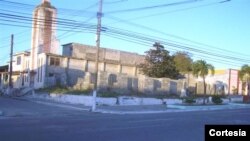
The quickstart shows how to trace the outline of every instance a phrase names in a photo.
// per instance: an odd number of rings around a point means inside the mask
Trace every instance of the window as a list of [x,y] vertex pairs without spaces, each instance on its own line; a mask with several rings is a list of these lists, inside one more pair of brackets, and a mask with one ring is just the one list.
[[20,65],[21,63],[21,56],[18,56],[17,58],[16,65]]
[[117,76],[114,74],[110,74],[108,78],[108,84],[109,86],[113,86],[116,81],[117,83]]
[[96,76],[95,73],[91,73],[90,76],[90,83],[94,84],[96,80]]
[[50,57],[50,65],[59,66],[60,64],[60,58]]
[[54,77],[54,73],[49,73],[49,77]]

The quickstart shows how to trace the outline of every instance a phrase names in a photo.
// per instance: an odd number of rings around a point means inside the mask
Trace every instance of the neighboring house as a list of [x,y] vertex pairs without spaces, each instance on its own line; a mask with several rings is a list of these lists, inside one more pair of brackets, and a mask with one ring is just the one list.
[[0,89],[5,88],[7,87],[8,83],[8,67],[9,69],[8,65],[4,65],[6,66],[0,66]]
[[16,88],[25,87],[29,86],[30,82],[30,52],[21,52],[19,53],[15,53],[17,54],[13,55],[12,72],[13,87]]
[[[239,80],[239,70],[231,69],[227,69],[225,70],[215,70],[215,74],[213,75],[209,74],[206,78],[206,82],[208,86],[207,89],[208,89],[207,92],[209,92],[212,94],[217,93],[221,93],[217,91],[220,89],[223,89],[223,93],[226,94],[244,94],[243,90],[245,89],[241,86],[243,85],[242,81]],[[203,79],[199,78],[196,80],[202,82],[202,80]],[[202,92],[204,90],[198,90]],[[200,88],[202,88],[201,86]]]

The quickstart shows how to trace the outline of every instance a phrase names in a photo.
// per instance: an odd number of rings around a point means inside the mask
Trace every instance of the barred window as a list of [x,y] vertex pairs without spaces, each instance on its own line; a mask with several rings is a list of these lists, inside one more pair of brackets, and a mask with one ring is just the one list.
[[60,58],[50,57],[50,63],[51,67],[52,65],[56,66],[60,66]]
[[116,81],[117,83],[117,76],[114,74],[110,74],[108,78],[108,84],[109,86],[113,86]]

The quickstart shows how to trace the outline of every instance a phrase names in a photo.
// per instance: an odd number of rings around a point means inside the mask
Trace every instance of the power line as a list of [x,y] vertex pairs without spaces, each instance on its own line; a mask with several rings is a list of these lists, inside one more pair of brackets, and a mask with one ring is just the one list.
[[[35,20],[35,19],[31,20],[28,19],[30,19],[29,17],[17,16],[19,19],[19,20],[23,20],[26,22],[20,22],[18,23],[29,24],[29,26],[19,25],[14,24],[16,25],[11,24],[1,23],[2,25],[15,26],[29,28],[33,28],[31,27],[30,27],[31,23],[29,22],[27,22],[27,18],[30,22],[31,21]],[[58,36],[58,38],[62,38],[60,37],[70,32],[72,33],[73,32],[79,32],[79,33],[83,31],[75,31],[76,28],[75,28],[71,25],[69,26],[74,28],[69,30],[60,30],[59,28],[59,31],[67,31],[61,35]],[[67,19],[57,18],[52,20],[54,21],[52,22],[57,22],[55,21],[58,19],[66,21],[75,22],[71,24],[75,24],[76,21],[69,19]],[[95,3],[89,6],[84,10],[86,10],[93,7],[97,5],[97,3]],[[18,12],[7,10],[3,10],[1,11],[5,11],[13,13],[17,13]],[[88,19],[84,22],[83,23],[90,21],[93,17],[92,17]],[[44,19],[36,19],[38,21],[40,22],[44,21]],[[1,48],[8,47],[8,45],[0,47]],[[25,13],[21,13],[21,14],[30,15],[30,14]],[[13,15],[9,14],[7,16],[13,16]],[[11,21],[10,20],[4,20],[1,21]],[[16,20],[15,20],[10,22],[15,22],[16,24]],[[80,27],[80,25],[76,25],[76,27]],[[50,22],[52,21],[45,21],[46,24],[46,22]],[[4,15],[5,17],[6,18],[6,15]],[[20,17],[21,17],[23,18],[20,19]],[[37,24],[40,25],[40,23]],[[18,13],[20,13],[19,11]],[[15,14],[14,17],[15,16],[16,16]],[[16,17],[14,18],[16,19]],[[12,17],[11,19],[13,19]]]
[[[208,47],[213,50],[222,52],[223,53],[227,52],[227,53],[229,52],[233,54],[234,54],[236,53],[229,50],[221,49],[221,48],[209,45],[188,39],[175,35],[169,34],[167,34],[161,31],[148,27],[141,25],[131,22],[129,21],[133,20],[132,21],[140,19],[140,17],[135,18],[127,20],[125,20],[111,16],[107,16],[114,20],[118,21],[119,23],[121,22],[125,24],[140,28],[145,29],[149,31],[150,31],[164,35],[179,39],[185,41],[196,44],[195,46],[200,45],[206,47]],[[210,3],[206,5],[201,5],[204,6],[210,6],[216,4],[220,4],[220,2],[215,2],[217,3]],[[248,56],[250,56],[245,54],[239,53],[237,53],[239,55]],[[154,16],[157,16],[155,13]],[[113,23],[108,23],[111,24],[115,24]],[[199,7],[194,7],[197,8]],[[193,6],[192,8],[194,8]],[[147,15],[146,17],[148,17]],[[193,44],[192,46],[194,46]]]
[[[195,53],[191,53],[198,58],[204,59],[205,57],[207,61],[208,60],[212,60],[211,61],[220,63],[227,64],[233,66],[239,67],[241,66],[237,65],[237,63],[230,61],[222,59],[220,59],[206,55],[207,54],[203,55],[205,54],[202,55],[194,52]],[[152,46],[152,42],[143,42],[139,40],[135,40],[127,38],[121,37],[123,36],[119,36],[112,34],[105,34],[103,35],[111,37],[125,41],[131,42],[134,43],[145,46],[150,47],[148,46]],[[172,52],[181,51],[177,48],[168,48],[172,46],[165,46],[167,50]]]
[[[209,55],[223,58],[235,60],[239,61],[250,62],[250,59],[245,59],[237,57],[227,55],[223,54],[220,54],[216,53],[203,50],[195,48],[188,46],[178,44],[164,41],[161,41],[161,43],[162,43],[169,46],[181,49],[183,49],[191,51],[200,53]],[[131,33],[125,32],[114,30],[111,31],[111,32],[131,38],[135,38],[143,40],[152,41],[150,42],[154,42],[157,40],[154,38],[150,38],[150,36],[144,37],[146,36],[142,36],[138,34]]]
[[[14,2],[6,0],[1,0],[3,1],[0,1],[3,4],[1,5],[7,4],[7,6],[15,7],[19,8],[16,10],[33,10],[36,5],[29,4],[18,2]],[[68,13],[76,13],[85,14],[89,14],[94,15],[95,13],[96,12],[92,12],[84,10],[79,10],[64,8],[57,8],[57,10],[63,12],[60,14],[64,14],[71,15]],[[98,5],[97,4],[97,3],[98,2],[94,3],[94,6]]]
[[184,11],[194,9],[205,7],[215,5],[221,4],[218,2],[212,2],[214,3],[210,3],[202,5],[191,7],[178,9],[169,11],[156,13],[143,16],[136,17],[124,20],[125,19],[120,19],[110,15],[105,16],[107,17],[116,21],[118,22],[111,23],[109,24],[114,24],[122,22],[126,22],[138,20],[149,18],[163,15],[173,13]]
[[[146,45],[147,45],[155,41],[161,39],[159,38],[153,38],[147,35],[142,36],[142,34],[140,34],[133,32],[128,31],[110,27],[109,26],[106,35],[109,35],[121,39],[136,43],[140,43]],[[245,62],[250,60],[248,60],[232,56],[227,56],[229,55],[223,56],[217,56],[220,54],[215,54],[210,52],[198,49],[198,50],[194,48],[187,45],[181,45],[177,43],[174,43],[174,44],[170,42],[170,43],[165,41],[164,44],[165,45],[172,47],[175,49],[183,49],[191,51],[197,53],[201,53],[207,55],[209,55],[215,57],[219,57],[223,59],[230,59],[234,61],[240,61]],[[93,27],[93,31],[95,29],[92,25],[84,26],[85,27],[79,26],[79,24],[81,22],[77,22],[78,24],[77,26],[76,22],[70,21],[72,22],[65,22],[63,19],[61,23],[58,22],[57,24],[55,21],[51,20],[56,23],[54,23],[54,24],[63,25],[65,26],[62,26],[63,30],[67,30],[65,28],[71,27],[70,29],[74,28],[75,29],[79,30],[79,31],[71,31],[74,32],[79,32],[81,31],[79,29],[83,28],[88,29],[91,27]],[[22,20],[27,21],[26,19],[22,19],[25,17],[19,17],[21,21]],[[11,17],[6,17],[4,18],[9,18],[8,21],[10,18]],[[39,20],[43,20],[45,19],[41,19]],[[35,19],[31,20],[32,21]],[[44,21],[47,22],[49,21]],[[8,16],[10,16],[9,14]],[[14,22],[13,20],[12,22]]]
[[[51,25],[53,26],[58,25],[58,28],[66,28],[71,30],[76,28],[74,27],[78,27],[86,29],[94,29],[96,28],[94,24],[86,24],[78,22],[74,22],[66,20],[47,20],[40,18],[34,18],[32,19],[28,17],[16,15],[7,14],[3,13],[0,13],[0,18],[2,18],[2,20],[0,21],[10,22],[8,23],[0,23],[3,25],[14,25],[18,26],[17,23],[23,25],[19,25],[19,27],[29,27],[31,26],[25,26],[25,24],[28,25],[27,24],[31,25],[31,23],[34,19],[35,20],[39,23],[37,24],[40,25],[44,26],[43,23],[53,24]],[[14,24],[12,24],[12,23],[16,23]],[[16,20],[13,20],[14,19]]]
[[[113,33],[125,36],[127,36],[140,39],[141,40],[151,40],[151,42],[155,41],[157,39],[150,39],[147,37],[141,36],[137,34],[130,32],[125,32],[121,30],[119,30],[109,27],[112,30],[108,30],[109,32],[111,31]],[[170,46],[175,47],[176,47],[184,49],[189,49],[187,50],[201,53],[206,54],[217,56],[221,56],[222,55],[212,53],[207,51],[200,50],[187,46],[177,44],[169,43],[170,42],[166,42],[164,43]],[[223,57],[229,59],[227,58],[243,61],[250,61],[245,59],[224,55],[223,56]],[[74,24],[74,28],[76,29],[80,29],[78,28],[83,26],[75,26]],[[86,27],[83,28],[88,29],[89,29],[90,26]],[[92,28],[93,30],[96,28]],[[64,28],[67,27],[66,25]],[[68,22],[67,24],[69,24]],[[72,24],[71,22],[70,24]],[[72,30],[72,27],[71,28]]]
[[121,3],[129,0],[115,0],[117,1],[104,2],[102,3],[107,4],[114,4]]
[[159,8],[169,7],[170,6],[174,6],[186,4],[197,2],[202,1],[204,0],[198,0],[200,1],[194,0],[187,0],[185,1],[177,2],[173,3],[169,3],[158,5],[143,7],[128,9],[119,10],[115,11],[111,11],[104,13],[107,14],[114,14],[128,12],[135,12],[139,11],[148,10]]
[[[81,28],[89,30],[94,30],[96,27],[94,25],[84,24],[79,24],[79,22],[69,22],[62,21],[58,22],[58,25],[61,25],[64,31],[65,29],[66,28],[71,30],[73,29],[77,29]],[[0,13],[0,17],[9,18],[13,18],[14,16],[16,20],[24,20],[24,22],[20,22],[18,23],[27,24],[27,22],[28,18],[24,16],[20,16],[9,14]],[[139,36],[133,33],[134,34],[132,34],[128,32],[124,32],[117,30],[112,29],[111,31],[117,34],[121,34],[131,36],[137,37]],[[191,50],[195,51],[202,52],[209,54],[215,54],[209,52],[200,50],[185,46],[181,45],[178,45],[178,47],[180,47]],[[44,19],[36,19],[36,18],[33,20],[38,20],[40,22],[45,20],[45,24],[46,22],[50,22],[52,21],[53,24],[57,24],[55,23],[58,21],[52,20],[47,21]],[[239,58],[230,56],[230,58],[239,60]],[[167,44],[171,44],[173,46],[177,46],[177,44],[169,43]],[[15,22],[17,21],[11,20],[4,20],[6,21]],[[225,56],[224,54],[224,57],[229,58],[229,56]],[[245,59],[240,59],[243,60],[247,60]],[[219,56],[218,54],[215,55]],[[142,37],[143,36],[139,37],[142,38]],[[30,21],[32,21],[31,19]],[[249,61],[248,59],[247,61]]]

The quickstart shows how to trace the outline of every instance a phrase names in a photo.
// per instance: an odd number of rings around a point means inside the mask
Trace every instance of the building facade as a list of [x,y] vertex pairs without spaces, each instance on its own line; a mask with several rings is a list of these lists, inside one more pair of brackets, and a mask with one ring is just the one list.
[[[242,82],[239,78],[239,70],[231,69],[225,69],[223,70],[215,70],[215,74],[213,75],[210,74],[206,76],[205,80],[207,84],[207,92],[211,94],[228,94],[232,95],[235,94],[246,95],[247,93],[246,89],[245,82]],[[200,82],[198,88],[199,88],[197,93],[202,93],[203,91],[203,87],[202,78],[198,78],[196,81]]]
[[5,66],[0,66],[0,92],[1,90],[2,89],[4,88],[7,87],[8,83],[8,72],[9,66],[7,65],[3,65]]
[[55,7],[51,5],[50,1],[48,0],[42,0],[41,4],[37,6],[33,12],[32,35],[31,40],[31,46],[30,59],[29,66],[30,70],[29,74],[30,78],[30,85],[34,85],[34,87],[41,86],[40,73],[43,72],[43,68],[45,63],[46,63],[46,58],[44,58],[42,54],[45,53],[58,53],[58,46],[59,44],[57,39],[56,38],[56,25],[57,11]]

